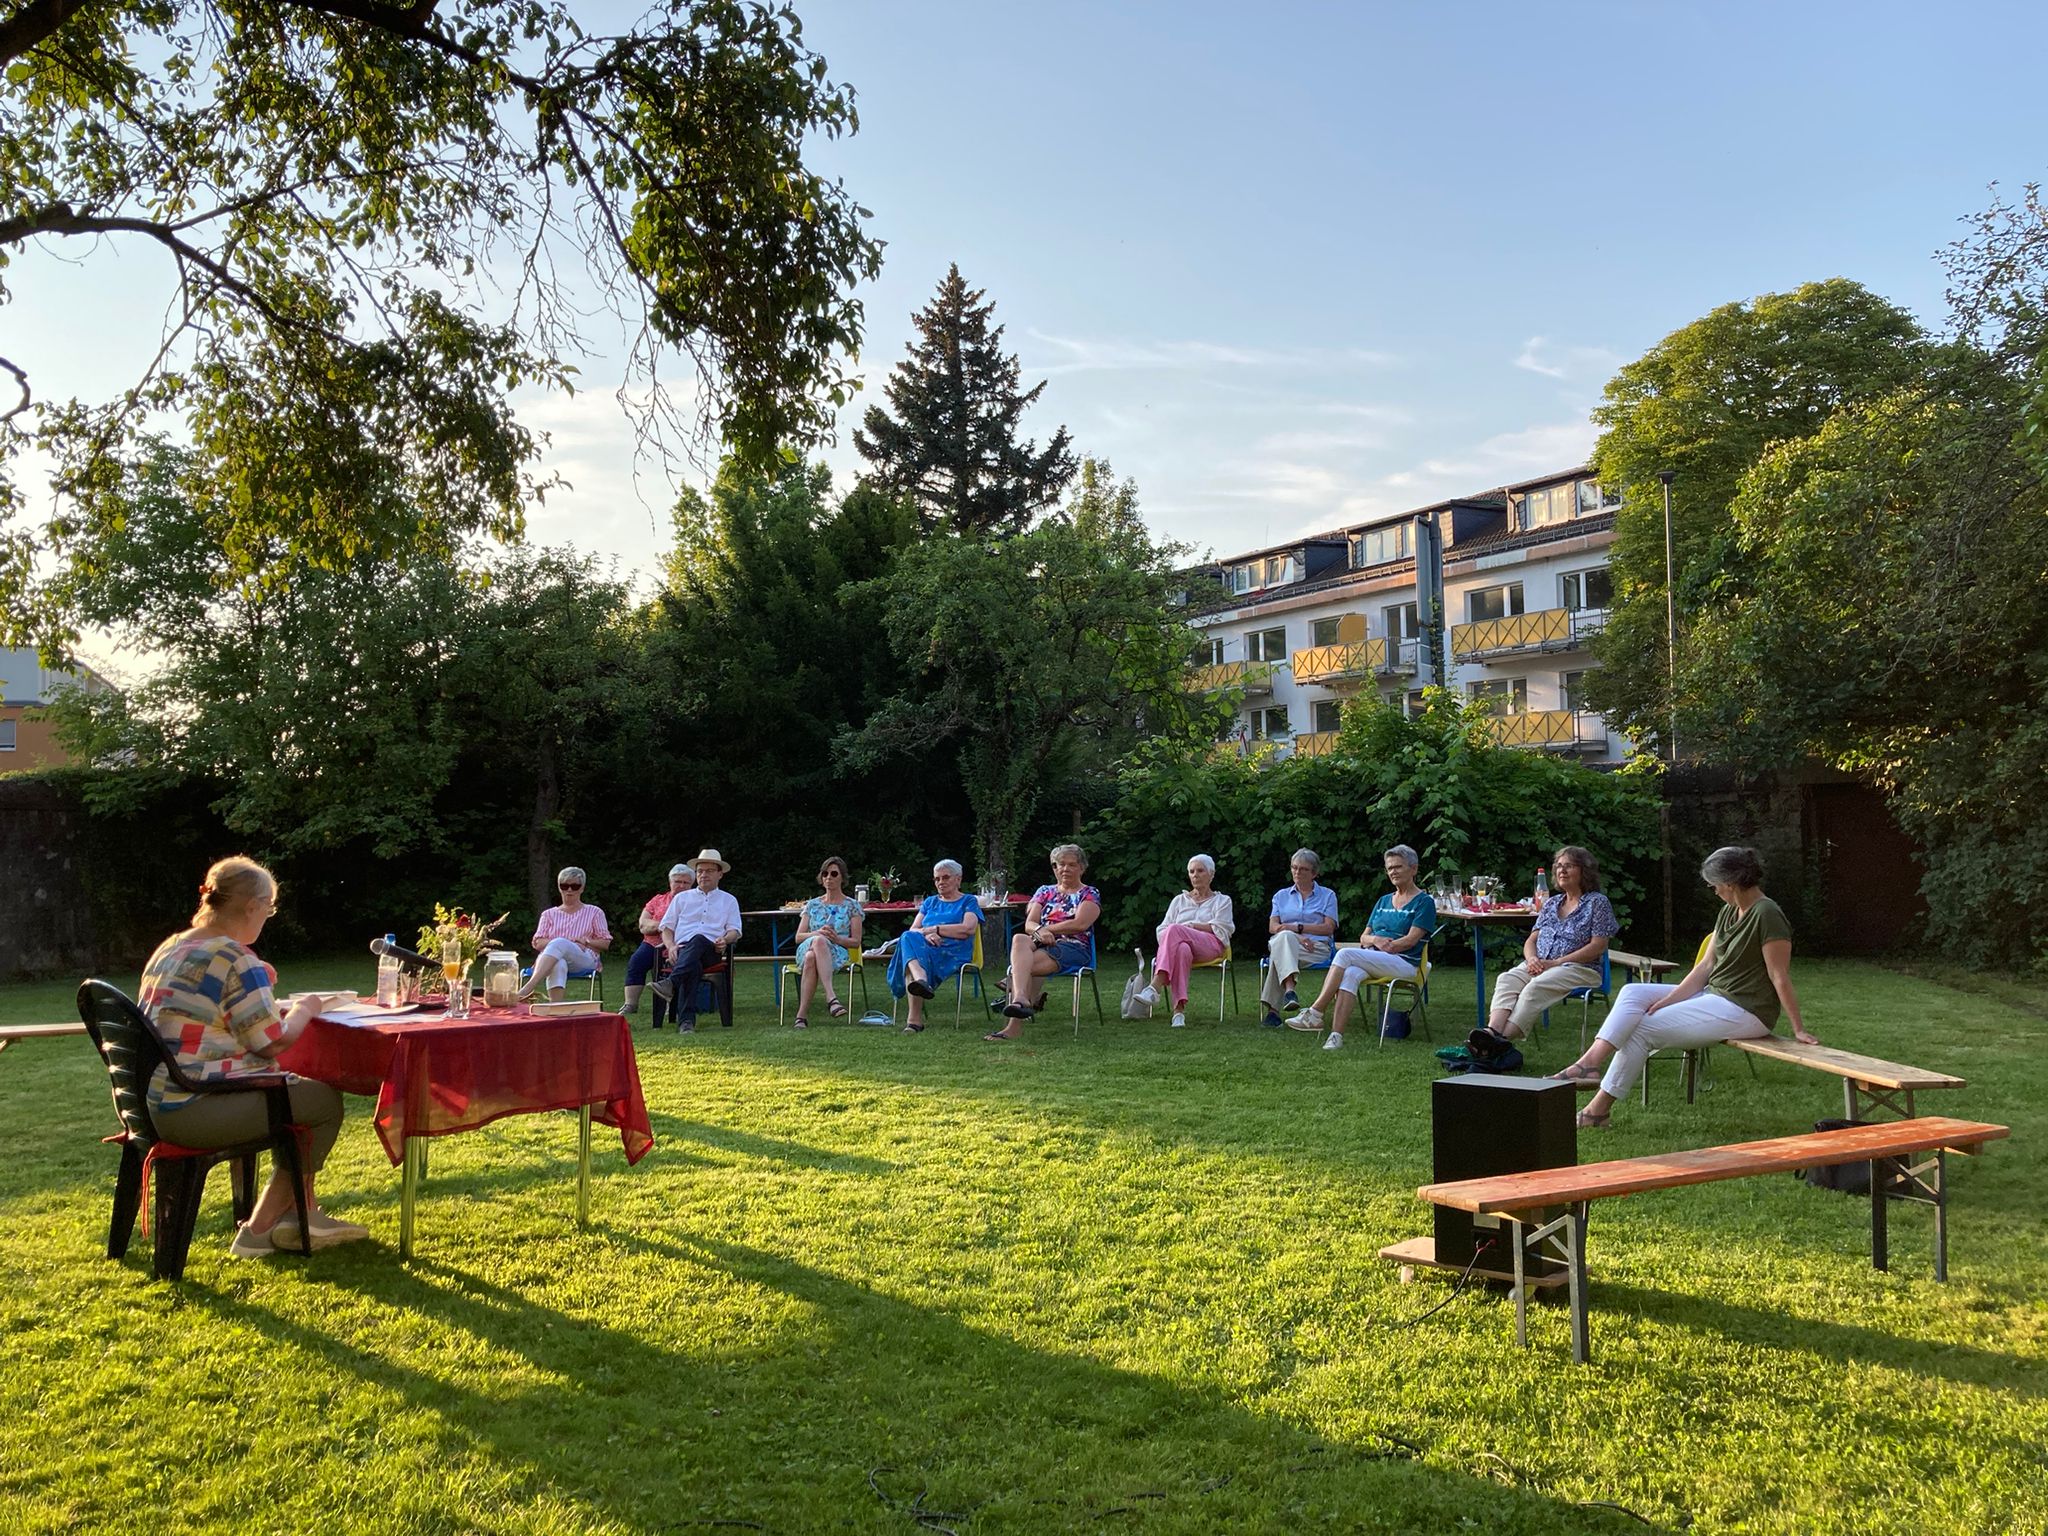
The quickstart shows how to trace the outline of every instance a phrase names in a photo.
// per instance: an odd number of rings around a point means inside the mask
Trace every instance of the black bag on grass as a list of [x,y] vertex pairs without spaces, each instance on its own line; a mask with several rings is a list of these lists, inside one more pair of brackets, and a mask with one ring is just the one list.
[[[1814,1187],[1854,1195],[1867,1196],[1870,1192],[1870,1173],[1868,1161],[1856,1161],[1803,1170],[1795,1176]],[[1827,1132],[1859,1127],[1867,1123],[1860,1120],[1834,1118],[1815,1121],[1815,1132]]]

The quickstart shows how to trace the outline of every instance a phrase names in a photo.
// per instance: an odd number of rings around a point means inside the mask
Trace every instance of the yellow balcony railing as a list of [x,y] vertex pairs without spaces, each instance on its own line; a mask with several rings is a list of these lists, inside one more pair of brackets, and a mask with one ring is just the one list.
[[1198,692],[1216,692],[1232,688],[1240,688],[1248,698],[1272,693],[1274,668],[1273,663],[1238,661],[1212,664],[1191,668],[1185,683],[1187,690]]
[[1293,677],[1297,683],[1323,683],[1363,680],[1386,666],[1387,646],[1383,639],[1317,646],[1294,652],[1292,658]]
[[1565,649],[1578,642],[1571,612],[1563,609],[1551,609],[1509,617],[1454,626],[1451,636],[1452,652],[1460,660],[1538,649]]
[[1333,731],[1296,734],[1293,739],[1295,755],[1306,756],[1328,755],[1335,750],[1340,733]]
[[1606,740],[1605,726],[1600,717],[1567,710],[1552,711],[1529,711],[1499,716],[1491,723],[1495,738],[1501,745],[1512,747],[1571,749],[1604,747]]

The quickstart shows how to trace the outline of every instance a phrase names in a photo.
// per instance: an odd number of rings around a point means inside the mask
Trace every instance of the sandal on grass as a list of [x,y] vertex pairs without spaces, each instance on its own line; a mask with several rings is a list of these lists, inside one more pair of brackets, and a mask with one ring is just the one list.
[[1578,1084],[1598,1084],[1604,1075],[1600,1070],[1572,1063],[1551,1074],[1553,1078],[1572,1082]]
[[926,1026],[921,1023],[907,1023],[904,1027],[902,1032],[915,1034],[923,1032]]
[[996,1031],[984,1035],[982,1039],[986,1042],[999,1043],[1012,1043],[1020,1039],[1022,1035],[1015,1035],[1002,1031]]
[[807,1018],[803,1015],[799,1014],[794,1018],[792,1026],[795,1029],[802,1030],[808,1028]]
[[1610,1118],[1609,1112],[1596,1114],[1589,1110],[1580,1110],[1575,1118],[1575,1126],[1580,1129],[1604,1129],[1608,1127]]
[[831,1017],[838,1018],[846,1016],[848,1012],[846,1004],[835,997],[828,1002],[828,1012]]

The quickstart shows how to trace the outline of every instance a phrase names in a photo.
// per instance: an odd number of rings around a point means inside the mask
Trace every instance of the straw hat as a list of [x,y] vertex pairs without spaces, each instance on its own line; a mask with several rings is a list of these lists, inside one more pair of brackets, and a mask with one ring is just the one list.
[[716,848],[704,848],[691,862],[692,868],[707,862],[716,865],[721,873],[729,872],[731,866],[721,856]]

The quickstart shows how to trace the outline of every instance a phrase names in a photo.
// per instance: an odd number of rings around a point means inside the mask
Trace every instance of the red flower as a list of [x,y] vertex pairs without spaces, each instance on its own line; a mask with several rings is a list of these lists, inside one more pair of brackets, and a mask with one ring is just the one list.
[[459,929],[469,929],[473,924],[473,919],[467,913],[460,913],[456,916],[455,925]]

